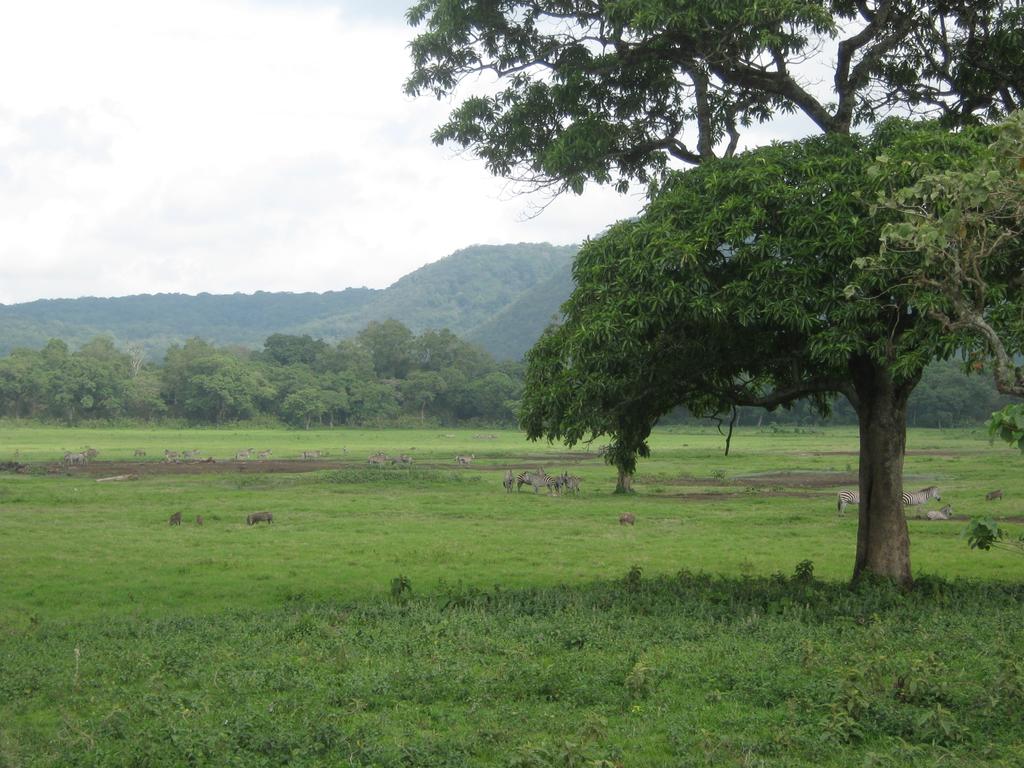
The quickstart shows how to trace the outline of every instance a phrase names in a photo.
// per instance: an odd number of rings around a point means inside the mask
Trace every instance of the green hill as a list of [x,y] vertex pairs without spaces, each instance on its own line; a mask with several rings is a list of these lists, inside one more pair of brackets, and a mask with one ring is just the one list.
[[548,285],[557,276],[557,285],[562,285],[577,247],[542,244],[471,246],[408,274],[386,289],[353,288],[325,293],[258,292],[254,294],[213,295],[156,294],[121,297],[42,300],[14,305],[0,305],[0,356],[19,346],[40,348],[51,338],[62,338],[74,347],[98,335],[110,335],[120,346],[141,345],[152,356],[160,356],[168,346],[197,335],[213,343],[257,347],[272,333],[308,334],[330,341],[351,337],[373,320],[397,319],[417,333],[430,328],[444,328],[477,341],[499,358],[519,357],[533,342],[571,289],[571,283],[565,283],[564,295]]

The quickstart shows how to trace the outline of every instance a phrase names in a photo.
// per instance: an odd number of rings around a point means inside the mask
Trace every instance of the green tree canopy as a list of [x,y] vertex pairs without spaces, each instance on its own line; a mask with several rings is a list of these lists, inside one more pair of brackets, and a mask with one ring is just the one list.
[[[1017,0],[693,0],[420,0],[408,11],[408,21],[420,30],[410,46],[414,69],[406,84],[407,93],[459,98],[449,117],[434,133],[435,143],[451,142],[478,154],[495,174],[580,193],[587,181],[614,183],[622,190],[632,181],[657,178],[672,160],[693,164],[737,152],[743,129],[779,114],[802,113],[824,133],[848,133],[856,123],[872,121],[894,109],[939,112],[949,124],[960,125],[1024,106],[1024,12]],[[820,77],[832,87],[821,90],[809,84]]]
[[[892,262],[887,270],[863,268],[866,259],[878,253],[887,210],[872,215],[872,204],[885,183],[905,187],[922,168],[969,167],[985,152],[984,130],[950,134],[936,125],[888,121],[868,136],[825,136],[763,148],[670,176],[638,219],[621,222],[582,248],[573,272],[578,287],[565,307],[566,323],[552,330],[530,354],[522,421],[529,435],[573,442],[600,434],[613,435],[611,458],[621,468],[646,447],[645,438],[658,418],[680,403],[696,414],[714,414],[734,405],[783,406],[808,397],[822,413],[836,394],[845,395],[859,415],[861,438],[860,480],[862,499],[855,577],[867,571],[910,583],[908,532],[900,504],[907,400],[927,364],[972,344],[968,335],[933,318],[917,304],[907,278],[920,265],[920,254]],[[987,280],[1007,288],[1002,300],[1024,308],[1024,289],[1009,289],[1013,269],[993,261]],[[890,156],[903,173],[886,176],[871,172],[874,157]]]

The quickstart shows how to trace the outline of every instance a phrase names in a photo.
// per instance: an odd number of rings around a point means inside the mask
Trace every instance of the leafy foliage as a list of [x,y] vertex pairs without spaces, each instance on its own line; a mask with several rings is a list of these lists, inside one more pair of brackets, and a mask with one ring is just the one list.
[[[780,114],[801,112],[824,133],[848,133],[856,123],[872,122],[894,111],[938,111],[949,125],[961,125],[1024,105],[1023,12],[1014,0],[955,2],[771,0],[754,4],[740,0],[625,0],[597,3],[581,0],[419,0],[406,15],[419,32],[411,45],[413,71],[406,84],[407,93],[460,98],[433,136],[436,143],[449,142],[477,153],[493,173],[561,191],[581,192],[587,182],[612,183],[623,191],[631,182],[657,180],[673,160],[695,164],[735,153],[744,130]],[[821,69],[833,91],[822,97],[808,88],[798,73],[809,63]],[[497,88],[491,82],[474,89],[466,82],[483,74],[498,78]]]
[[447,331],[427,331],[418,337],[396,320],[370,324],[356,341],[343,341],[333,346],[322,340],[284,334],[271,335],[260,352],[218,347],[197,337],[168,349],[162,367],[144,363],[115,348],[111,340],[100,336],[73,353],[63,341],[53,340],[40,352],[20,348],[0,360],[0,413],[11,417],[55,420],[67,424],[98,420],[179,418],[195,424],[219,424],[264,416],[276,417],[295,427],[393,422],[404,415],[452,423],[473,420],[494,424],[510,422],[521,387],[520,365],[496,362],[487,353]]

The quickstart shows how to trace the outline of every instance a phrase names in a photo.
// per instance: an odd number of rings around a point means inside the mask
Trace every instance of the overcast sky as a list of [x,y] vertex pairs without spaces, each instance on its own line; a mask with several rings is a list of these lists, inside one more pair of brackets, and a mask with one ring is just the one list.
[[[638,209],[642,199],[595,187],[581,198],[561,197],[535,218],[529,214],[544,199],[516,196],[475,159],[431,144],[430,133],[453,105],[427,97],[412,100],[401,93],[409,66],[404,0],[41,0],[0,5],[0,304],[47,298],[169,292],[327,291],[353,286],[384,287],[410,271],[469,244],[547,241],[558,244],[577,242]],[[799,127],[773,126],[773,130],[799,134]]]

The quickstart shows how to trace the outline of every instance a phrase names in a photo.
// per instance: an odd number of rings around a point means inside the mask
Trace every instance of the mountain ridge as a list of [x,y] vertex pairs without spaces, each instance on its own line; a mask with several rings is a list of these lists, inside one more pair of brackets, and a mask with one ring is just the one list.
[[[357,288],[320,292],[199,293],[194,295],[166,292],[115,297],[91,297],[47,299],[0,306],[0,356],[17,347],[41,348],[50,338],[59,338],[76,347],[99,335],[111,336],[119,346],[139,345],[150,355],[160,355],[171,345],[197,335],[215,344],[259,348],[266,337],[274,333],[305,334],[331,341],[352,337],[373,320],[398,319],[416,333],[432,328],[446,328],[479,344],[500,359],[517,359],[529,348],[572,289],[571,277],[562,294],[550,284],[553,279],[564,280],[578,245],[558,246],[542,243],[469,246],[411,272],[384,289]],[[504,321],[496,328],[492,321],[504,315]],[[545,321],[537,328],[538,311]]]

